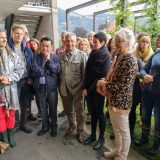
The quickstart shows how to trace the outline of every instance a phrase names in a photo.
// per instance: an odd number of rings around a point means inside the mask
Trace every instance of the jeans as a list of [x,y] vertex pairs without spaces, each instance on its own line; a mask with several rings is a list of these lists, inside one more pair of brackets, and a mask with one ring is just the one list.
[[160,96],[158,95],[153,94],[148,91],[144,90],[146,91],[143,91],[142,96],[142,127],[148,129],[150,129],[151,125],[151,118],[153,109],[154,109],[154,113],[155,125],[155,135],[156,133],[159,137],[160,135]]

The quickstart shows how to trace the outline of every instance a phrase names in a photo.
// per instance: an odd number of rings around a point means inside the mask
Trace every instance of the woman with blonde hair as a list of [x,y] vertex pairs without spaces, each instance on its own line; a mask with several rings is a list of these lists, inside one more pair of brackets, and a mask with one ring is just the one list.
[[136,58],[140,58],[144,64],[145,63],[146,63],[150,57],[153,53],[153,51],[151,47],[151,41],[149,36],[143,36],[140,40],[136,48],[135,53],[134,53]]
[[90,44],[88,40],[85,38],[83,38],[79,40],[78,45],[78,49],[86,53],[86,54],[88,57],[91,51]]

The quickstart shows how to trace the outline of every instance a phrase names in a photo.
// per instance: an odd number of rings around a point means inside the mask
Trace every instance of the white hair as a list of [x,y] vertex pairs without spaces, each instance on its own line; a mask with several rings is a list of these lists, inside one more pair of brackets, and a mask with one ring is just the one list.
[[133,31],[130,30],[126,28],[121,28],[120,30],[116,32],[114,36],[116,40],[117,38],[127,43],[129,49],[132,49],[134,45],[135,41],[135,37]]
[[76,34],[71,32],[68,32],[65,37],[65,39],[68,39],[68,37],[74,37],[76,41]]

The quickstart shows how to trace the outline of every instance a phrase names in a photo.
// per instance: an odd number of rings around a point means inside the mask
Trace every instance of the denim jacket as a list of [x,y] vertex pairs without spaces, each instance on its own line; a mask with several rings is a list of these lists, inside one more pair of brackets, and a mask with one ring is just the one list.
[[34,89],[38,89],[40,84],[40,77],[45,77],[45,81],[47,89],[52,91],[57,89],[58,81],[58,75],[60,71],[60,62],[59,58],[56,54],[52,54],[51,53],[50,60],[46,61],[44,59],[42,55],[43,54],[38,54],[33,57],[32,71],[33,85]]
[[146,74],[148,74],[154,76],[159,74],[160,77],[160,50],[157,51],[152,55],[144,66],[141,70],[140,72],[142,77],[143,79]]

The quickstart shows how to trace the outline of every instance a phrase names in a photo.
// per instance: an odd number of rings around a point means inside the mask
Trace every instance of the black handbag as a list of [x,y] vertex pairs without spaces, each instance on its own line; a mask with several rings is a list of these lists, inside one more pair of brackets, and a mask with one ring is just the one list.
[[154,74],[153,81],[152,82],[146,83],[144,85],[144,90],[146,90],[152,93],[153,94],[160,95],[160,74],[156,74],[155,76]]

